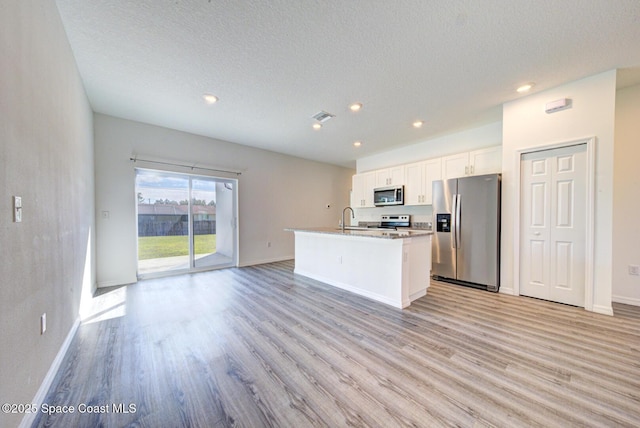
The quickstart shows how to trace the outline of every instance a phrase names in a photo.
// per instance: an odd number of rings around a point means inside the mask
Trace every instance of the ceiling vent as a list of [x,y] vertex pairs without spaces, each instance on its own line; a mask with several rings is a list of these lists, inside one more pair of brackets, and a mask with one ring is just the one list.
[[321,123],[325,122],[330,119],[336,116],[332,114],[325,111],[321,111],[312,116],[312,118]]

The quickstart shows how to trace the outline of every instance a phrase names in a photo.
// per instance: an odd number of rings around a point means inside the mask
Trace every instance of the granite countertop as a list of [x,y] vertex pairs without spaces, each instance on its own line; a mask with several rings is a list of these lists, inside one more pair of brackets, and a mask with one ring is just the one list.
[[368,237],[372,238],[391,239],[400,239],[433,235],[432,231],[426,230],[395,230],[391,229],[385,230],[375,230],[359,227],[345,227],[344,231],[337,227],[336,228],[326,227],[312,227],[310,228],[287,228],[286,231],[301,232],[307,232],[325,234],[329,234],[347,236]]

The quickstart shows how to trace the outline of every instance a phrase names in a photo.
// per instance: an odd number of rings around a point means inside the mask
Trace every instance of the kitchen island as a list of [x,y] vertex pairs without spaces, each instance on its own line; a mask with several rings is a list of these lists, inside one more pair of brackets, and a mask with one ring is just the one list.
[[287,230],[295,233],[295,273],[308,277],[398,308],[406,308],[414,300],[425,295],[429,286],[431,265],[431,231],[401,230],[385,230],[314,228],[292,228]]

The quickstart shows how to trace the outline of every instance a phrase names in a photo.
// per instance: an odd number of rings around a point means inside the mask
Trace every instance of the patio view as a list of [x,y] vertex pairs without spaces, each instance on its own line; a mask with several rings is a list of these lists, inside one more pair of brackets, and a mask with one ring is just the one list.
[[138,274],[141,276],[169,271],[197,269],[229,262],[229,257],[217,254],[216,211],[217,206],[217,189],[220,183],[208,177],[197,177],[143,170],[137,170],[136,185],[138,216]]

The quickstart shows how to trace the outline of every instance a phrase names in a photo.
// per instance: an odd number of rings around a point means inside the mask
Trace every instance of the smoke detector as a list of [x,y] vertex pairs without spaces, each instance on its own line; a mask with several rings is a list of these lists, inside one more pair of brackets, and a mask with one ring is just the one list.
[[336,116],[332,114],[325,111],[321,111],[312,116],[312,118],[321,123],[323,123],[332,118]]

